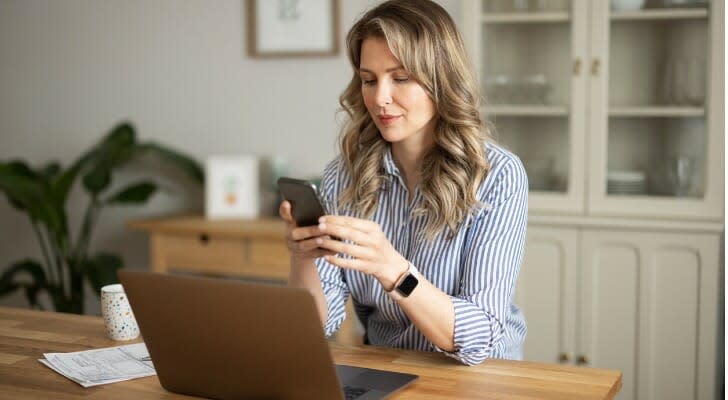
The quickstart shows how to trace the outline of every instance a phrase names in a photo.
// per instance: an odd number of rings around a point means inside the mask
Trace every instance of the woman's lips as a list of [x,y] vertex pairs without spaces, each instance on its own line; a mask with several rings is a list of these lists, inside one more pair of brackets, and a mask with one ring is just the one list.
[[385,115],[381,115],[377,118],[382,122],[383,125],[388,126],[392,124],[398,120],[402,116]]

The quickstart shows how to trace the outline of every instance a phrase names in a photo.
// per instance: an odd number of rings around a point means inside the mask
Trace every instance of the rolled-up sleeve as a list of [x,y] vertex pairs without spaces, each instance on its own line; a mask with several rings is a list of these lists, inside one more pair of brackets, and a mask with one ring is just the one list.
[[527,218],[528,183],[525,171],[519,160],[511,159],[498,173],[493,189],[483,197],[488,207],[474,218],[470,228],[468,249],[463,255],[464,265],[458,293],[452,297],[455,317],[454,328],[454,352],[447,352],[437,348],[435,350],[443,352],[467,365],[475,365],[490,357],[505,335],[505,325],[523,256]]
[[[338,331],[346,317],[346,311],[345,306],[349,296],[350,292],[342,269],[328,262],[323,258],[319,258],[314,261],[317,268],[327,305],[327,321],[324,327],[324,332],[327,338]],[[323,202],[327,212],[333,214],[337,214],[337,200],[335,195],[338,191],[340,177],[339,172],[343,166],[340,159],[336,159],[329,164],[325,169],[319,189],[319,196]]]
[[349,290],[343,275],[343,271],[339,268],[329,263],[323,258],[318,258],[315,262],[318,270],[324,294],[326,299],[328,316],[324,329],[325,336],[329,337],[338,331],[346,317],[345,305],[349,295]]

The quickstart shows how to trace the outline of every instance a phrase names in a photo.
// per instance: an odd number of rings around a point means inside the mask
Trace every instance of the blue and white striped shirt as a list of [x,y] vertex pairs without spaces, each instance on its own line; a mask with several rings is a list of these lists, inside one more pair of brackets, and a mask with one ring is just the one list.
[[[415,266],[421,275],[453,299],[455,317],[454,334],[455,351],[451,353],[439,349],[424,336],[373,276],[356,271],[337,268],[320,257],[316,261],[328,307],[328,319],[324,329],[328,337],[337,331],[345,317],[345,306],[348,296],[352,295],[356,312],[366,330],[370,344],[408,349],[443,352],[467,365],[477,364],[488,358],[521,359],[526,330],[525,320],[521,312],[512,302],[523,253],[526,228],[528,187],[526,173],[518,157],[495,144],[486,144],[486,154],[492,169],[477,191],[477,198],[485,206],[465,219],[454,237],[448,239],[449,228],[437,235],[431,243],[426,240],[424,229],[427,217],[413,212],[423,199],[418,187],[412,203],[408,203],[408,190],[393,160],[390,148],[384,158],[384,170],[391,179],[379,193],[377,209],[371,219],[379,224],[395,249]],[[358,216],[347,208],[340,212],[338,200],[344,189],[350,185],[350,177],[340,156],[326,167],[319,192],[330,212]]]

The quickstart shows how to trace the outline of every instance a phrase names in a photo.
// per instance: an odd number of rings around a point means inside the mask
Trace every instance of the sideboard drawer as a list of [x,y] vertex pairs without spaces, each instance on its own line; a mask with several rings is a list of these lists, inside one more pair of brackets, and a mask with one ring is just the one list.
[[184,235],[166,234],[161,237],[162,253],[166,263],[176,269],[192,271],[199,271],[204,268],[205,272],[226,274],[230,273],[234,274],[247,264],[246,243],[240,240],[215,237],[204,235]]
[[193,272],[200,272],[213,275],[217,274],[281,280],[287,280],[289,271],[289,252],[285,241],[260,238],[254,238],[240,239],[205,235],[161,234],[158,239],[160,250],[159,256],[163,258],[164,263],[172,269]]

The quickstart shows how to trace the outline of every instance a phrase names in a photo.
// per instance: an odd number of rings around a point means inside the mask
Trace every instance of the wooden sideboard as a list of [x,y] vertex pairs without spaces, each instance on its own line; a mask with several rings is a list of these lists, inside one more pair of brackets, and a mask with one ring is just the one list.
[[288,279],[289,265],[289,254],[285,239],[285,225],[282,220],[273,218],[249,220],[209,220],[199,216],[178,216],[152,219],[130,221],[127,226],[131,229],[145,231],[150,234],[150,247],[151,267],[154,272],[167,272],[171,270],[191,272],[208,275],[221,275],[284,281]]
[[[151,271],[160,272],[180,271],[212,276],[221,276],[282,282],[287,281],[290,267],[290,256],[285,237],[285,223],[278,218],[209,220],[201,216],[175,216],[131,221],[127,225],[129,229],[148,232],[150,236]],[[347,318],[334,339],[343,343],[358,344],[362,342],[363,329],[356,319],[350,299],[347,305]]]

